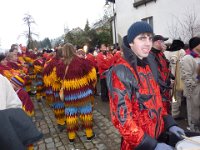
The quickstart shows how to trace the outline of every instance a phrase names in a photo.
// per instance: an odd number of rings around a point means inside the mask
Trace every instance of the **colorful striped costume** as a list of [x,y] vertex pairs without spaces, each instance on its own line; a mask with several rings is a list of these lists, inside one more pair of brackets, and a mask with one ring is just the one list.
[[37,92],[36,94],[36,98],[39,102],[42,98],[43,95],[44,97],[43,88],[44,86],[42,72],[43,72],[44,60],[41,58],[39,58],[35,60],[33,64],[34,64],[34,74],[36,74],[36,80],[35,78],[36,82],[36,88]]
[[66,122],[68,134],[69,139],[71,140],[75,139],[75,132],[78,128],[78,119],[80,118],[84,127],[86,130],[86,134],[87,138],[93,136],[92,125],[93,118],[92,113],[92,106],[94,99],[93,92],[94,94],[94,88],[96,84],[97,79],[96,75],[96,71],[94,67],[90,65],[90,63],[86,60],[82,58],[75,56],[69,64],[67,73],[65,75],[66,65],[62,64],[58,65],[59,70],[58,75],[61,79],[64,79],[62,83],[62,87],[64,88],[64,98],[65,108]]
[[54,58],[50,61],[49,61],[47,65],[44,69],[43,75],[45,87],[46,89],[46,96],[47,104],[51,105],[53,109],[54,114],[56,119],[57,124],[60,125],[64,125],[65,123],[65,114],[64,112],[65,108],[64,103],[60,100],[59,93],[61,86],[61,82],[60,78],[57,77],[57,72],[56,65],[59,64],[60,60],[58,58]]

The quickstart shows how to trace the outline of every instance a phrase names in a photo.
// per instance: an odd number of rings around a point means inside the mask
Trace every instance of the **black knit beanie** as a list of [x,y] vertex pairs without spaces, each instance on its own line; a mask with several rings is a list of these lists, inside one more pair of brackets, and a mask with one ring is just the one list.
[[194,37],[190,39],[189,42],[189,47],[191,51],[193,49],[200,44],[200,37]]
[[142,33],[152,33],[153,35],[153,30],[152,28],[147,22],[143,21],[139,21],[134,23],[129,27],[128,31],[127,36],[128,43],[132,43],[135,37]]

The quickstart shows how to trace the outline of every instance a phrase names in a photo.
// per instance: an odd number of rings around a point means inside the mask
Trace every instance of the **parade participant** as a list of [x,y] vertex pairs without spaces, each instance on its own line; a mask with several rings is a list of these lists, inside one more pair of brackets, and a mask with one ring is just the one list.
[[61,133],[65,128],[66,130],[65,123],[65,114],[64,110],[65,110],[64,102],[62,102],[59,96],[59,92],[61,88],[61,78],[58,78],[57,74],[58,70],[57,71],[56,65],[61,63],[62,48],[61,47],[56,50],[56,54],[54,58],[53,58],[49,61],[44,69],[43,74],[44,83],[46,91],[46,98],[47,104],[48,104],[52,107],[56,120],[56,121],[58,128],[60,131]]
[[38,55],[38,57],[33,63],[34,69],[34,73],[36,76],[35,75],[36,89],[36,98],[39,103],[42,99],[44,95],[44,91],[43,91],[44,89],[43,76],[42,74],[44,66],[44,61],[42,57]]
[[84,50],[82,49],[78,49],[76,52],[77,56],[81,58],[85,58],[86,56],[86,54]]
[[92,108],[92,104],[94,100],[94,96],[93,96],[95,84],[96,84],[96,72],[95,68],[90,65],[87,60],[84,59],[77,56],[73,45],[69,43],[66,43],[62,48],[62,59],[63,63],[59,64],[58,67],[59,76],[62,80],[63,78],[62,84],[63,94],[65,106],[66,124],[68,133],[68,137],[70,142],[74,142],[76,136],[75,132],[77,131],[78,125],[78,118],[80,118],[82,122],[82,124],[85,129],[87,140],[92,140],[95,136],[95,135],[92,129],[93,121]]
[[91,63],[95,68],[98,73],[97,61],[95,56],[93,54],[94,49],[93,51],[93,49],[89,49],[87,54],[86,55],[86,59],[90,61]]
[[169,66],[169,62],[166,58],[163,52],[165,51],[167,47],[164,42],[168,40],[168,38],[166,38],[160,35],[155,35],[153,38],[153,46],[151,50],[150,55],[149,57],[153,57],[153,60],[154,58],[157,65],[159,73],[159,83],[164,107],[166,107],[167,112],[171,114],[171,103],[172,99],[171,92],[171,76],[172,78],[171,72]]
[[33,63],[35,59],[37,59],[36,53],[35,55],[31,49],[28,50],[27,49],[24,55],[24,58],[25,62],[28,67],[27,73],[26,76],[26,80],[25,78],[26,82],[25,85],[26,91],[30,94],[36,94],[36,92],[34,88],[31,87],[35,87],[33,85],[33,81],[35,80],[34,67]]
[[106,75],[107,75],[107,85],[109,90],[110,106],[111,115],[112,121],[114,125],[119,131],[122,137],[121,150],[173,150],[173,148],[165,143],[159,142],[158,138],[164,131],[168,131],[180,137],[179,132],[184,135],[184,131],[180,128],[177,125],[171,116],[167,114],[167,112],[162,102],[162,98],[160,92],[160,88],[157,82],[158,74],[155,62],[151,61],[147,58],[152,47],[153,30],[151,26],[145,22],[141,21],[132,24],[129,28],[127,34],[123,39],[123,43],[122,48],[124,57],[120,57],[118,61],[116,61],[112,68],[110,68]]
[[200,132],[200,87],[200,73],[199,75],[200,69],[200,37],[194,37],[189,40],[189,45],[190,53],[185,55],[182,59],[180,63],[181,69],[181,77],[183,81],[184,85],[184,91],[183,89],[184,94],[186,97],[187,107],[188,123],[191,131]]
[[5,76],[9,81],[13,75],[12,72],[13,74],[13,69],[7,66],[7,62],[6,55],[2,53],[0,55],[0,75],[1,73],[4,77]]
[[30,98],[30,97],[27,92],[23,89],[25,81],[19,76],[17,75],[13,77],[12,77],[10,81],[19,98],[22,102],[22,107],[24,111],[25,111],[28,116],[32,117],[34,114],[34,106],[31,99]]
[[110,68],[113,62],[113,55],[109,53],[107,46],[105,44],[101,44],[100,48],[100,52],[96,57],[97,62],[98,70],[100,77],[101,93],[101,97],[102,101],[107,102],[109,99],[108,95],[108,91],[106,83],[106,78],[104,74],[103,74],[106,70]]

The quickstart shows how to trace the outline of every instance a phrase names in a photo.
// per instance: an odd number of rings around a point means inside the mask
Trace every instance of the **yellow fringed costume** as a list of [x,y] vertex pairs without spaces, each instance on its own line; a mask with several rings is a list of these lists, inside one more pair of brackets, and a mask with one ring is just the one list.
[[53,58],[48,64],[45,68],[44,71],[43,76],[44,74],[44,84],[46,88],[46,97],[47,103],[51,105],[53,109],[54,114],[56,119],[57,124],[60,125],[64,125],[65,123],[65,115],[64,111],[65,107],[63,102],[60,100],[59,93],[61,86],[61,82],[57,75],[56,71],[56,67],[55,66],[59,61],[59,59],[55,58]]
[[93,125],[92,106],[94,99],[94,88],[96,84],[97,79],[96,75],[96,71],[94,67],[92,67],[88,61],[79,57],[75,56],[68,66],[68,70],[66,74],[65,73],[66,65],[63,64],[58,66],[60,67],[58,72],[60,76],[58,76],[62,79],[64,78],[63,82],[62,82],[64,90],[64,98],[65,108],[66,122],[69,140],[74,140],[75,138],[75,131],[77,130],[78,126],[78,118],[80,118],[85,129],[86,134],[87,138],[89,138],[93,136],[92,125]]

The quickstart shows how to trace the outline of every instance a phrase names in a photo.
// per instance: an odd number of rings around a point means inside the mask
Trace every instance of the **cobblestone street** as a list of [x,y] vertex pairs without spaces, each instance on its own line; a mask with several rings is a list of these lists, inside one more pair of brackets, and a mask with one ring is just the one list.
[[[114,127],[110,121],[108,114],[109,110],[108,107],[109,103],[108,102],[106,103],[100,102],[99,98],[96,99],[95,105],[95,109],[93,112],[94,121],[94,125],[93,129],[96,134],[96,138],[90,142],[87,142],[86,139],[85,132],[80,130],[77,132],[77,136],[75,141],[74,144],[70,144],[68,139],[67,136],[66,131],[60,132],[57,128],[57,127],[54,115],[51,109],[47,105],[46,107],[45,101],[43,101],[39,103],[32,97],[33,102],[35,106],[35,115],[33,118],[34,123],[35,123],[38,128],[43,134],[43,139],[38,142],[34,144],[34,150],[119,150],[120,148],[120,143],[121,141],[120,136],[118,132]],[[101,112],[100,109],[99,104],[103,108]]]
[[[77,132],[77,136],[75,141],[74,144],[70,144],[67,135],[66,131],[61,132],[58,130],[55,118],[53,112],[50,107],[49,107],[45,104],[45,100],[39,103],[36,101],[34,97],[32,97],[33,102],[35,107],[35,115],[33,118],[34,123],[35,123],[38,128],[43,134],[44,135],[42,139],[34,145],[34,150],[119,150],[120,148],[121,140],[120,136],[118,132],[111,123],[110,118],[109,103],[107,102],[102,102],[100,96],[96,96],[95,99],[95,105],[93,113],[94,122],[94,126],[93,128],[96,135],[96,138],[90,142],[86,141],[86,138],[85,133],[82,129]],[[186,120],[177,120],[177,122],[179,126],[186,130],[187,122]],[[183,108],[185,108],[185,105],[183,105]]]

